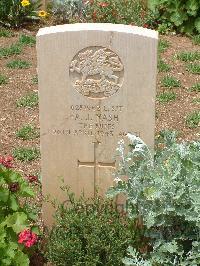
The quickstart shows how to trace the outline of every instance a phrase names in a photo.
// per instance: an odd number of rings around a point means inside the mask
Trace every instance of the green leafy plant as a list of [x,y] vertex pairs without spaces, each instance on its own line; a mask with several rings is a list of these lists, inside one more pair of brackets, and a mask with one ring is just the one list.
[[1,74],[0,75],[0,85],[8,84],[7,83],[8,81],[6,76]]
[[156,19],[158,15],[159,14],[154,13],[156,12],[151,12],[149,9],[146,15],[145,22],[145,24],[146,26],[153,29],[157,28],[160,21],[157,21]]
[[[172,30],[172,24],[166,19],[167,20],[162,19],[162,21],[158,19],[159,15],[159,13],[157,11],[153,12],[151,10],[147,10],[145,17],[145,24],[142,26],[145,27],[156,30],[161,34],[167,34],[171,32]],[[145,2],[144,0],[143,2]]]
[[19,44],[23,46],[34,46],[36,43],[36,38],[33,36],[22,34],[21,36],[20,34],[19,40]]
[[9,57],[13,55],[17,55],[21,54],[22,50],[21,46],[17,43],[15,44],[13,44],[8,47],[4,48],[0,48],[0,58],[6,57],[5,58]]
[[174,27],[177,31],[186,33],[190,34],[195,33],[200,33],[200,20],[199,16],[200,8],[200,4],[199,0],[175,0],[177,1],[169,0],[149,0],[148,3],[150,10],[155,13],[158,14],[156,18],[157,19],[163,21],[161,20],[166,20],[170,22]]
[[16,105],[17,103],[17,107],[28,107],[32,108],[38,106],[39,96],[38,98],[38,93],[32,92],[34,93],[31,93],[27,95],[22,97],[18,100],[17,99]]
[[41,1],[39,0],[1,0],[0,5],[0,23],[3,25],[11,27],[18,27],[22,25],[26,22],[34,20],[38,20],[37,11],[41,5]]
[[194,103],[200,104],[200,98],[196,98],[191,101]]
[[27,212],[28,201],[35,196],[33,189],[29,186],[28,182],[18,173],[4,166],[6,162],[10,161],[10,158],[3,158],[1,155],[0,162],[0,265],[18,265],[29,266],[29,257],[31,253],[31,248],[37,241],[38,228],[35,224],[36,218],[35,214],[29,210]]
[[129,256],[131,257],[127,257],[122,260],[124,264],[124,265],[131,266],[129,265],[136,266],[152,266],[151,262],[143,259],[137,251],[130,246],[127,250],[128,256]]
[[161,86],[164,87],[172,88],[176,87],[180,87],[181,85],[180,81],[171,76],[165,76],[161,81]]
[[80,265],[84,266],[88,265],[121,266],[122,265],[122,259],[125,255],[128,246],[137,244],[137,230],[136,226],[125,214],[116,209],[117,205],[113,202],[109,200],[105,200],[98,196],[95,198],[87,198],[83,196],[76,198],[65,186],[64,190],[67,191],[66,202],[62,204],[56,204],[55,223],[52,229],[48,235],[46,248],[46,259],[55,265],[71,265],[76,266]]
[[176,99],[176,94],[173,92],[162,92],[164,93],[160,93],[157,97],[158,101],[161,103],[169,103],[167,102],[172,101]]
[[20,161],[27,161],[25,162],[32,161],[38,159],[40,155],[40,151],[36,148],[31,148],[23,147],[19,147],[21,148],[16,148],[13,150],[13,154],[14,158],[15,158]]
[[145,25],[149,28],[156,30],[161,34],[166,34],[166,35],[172,31],[173,27],[172,23],[168,20],[163,18],[161,19],[160,20],[159,16],[160,18],[159,13],[157,10],[151,11],[153,10],[146,10],[148,11],[146,15],[146,21]]
[[168,34],[172,31],[173,27],[172,23],[166,20],[162,20],[162,22],[158,25],[157,29],[159,33],[164,35],[165,34],[167,35]]
[[200,34],[198,35],[196,35],[192,37],[192,42],[196,45],[200,45]]
[[142,26],[145,24],[145,18],[146,14],[144,6],[141,1],[137,0],[109,0],[103,1],[99,0],[96,0],[92,1],[87,1],[87,3],[85,6],[85,14],[87,22],[108,23],[125,24],[129,24],[133,25]]
[[4,28],[0,28],[0,37],[4,37],[9,38],[15,35],[14,34],[11,30],[9,30]]
[[196,60],[200,60],[200,52],[198,51],[194,51],[192,52],[180,52],[180,53],[176,55],[176,59],[177,58],[182,61],[189,62],[187,61],[192,62]]
[[187,115],[186,120],[186,125],[190,128],[197,128],[200,124],[200,111],[193,111],[193,112]]
[[167,72],[171,70],[171,66],[164,61],[165,60],[159,59],[158,62],[158,68],[159,72]]
[[166,266],[173,265],[180,266],[199,265],[200,261],[200,241],[199,237],[200,229],[200,206],[199,202],[200,188],[200,142],[197,141],[177,143],[175,132],[164,131],[158,136],[156,142],[156,151],[154,157],[152,152],[149,148],[139,137],[128,134],[128,149],[125,140],[120,141],[117,150],[118,158],[117,156],[118,166],[115,176],[116,186],[110,188],[107,194],[110,197],[114,197],[120,193],[124,194],[127,200],[127,212],[132,219],[140,222],[140,227],[143,228],[143,237],[146,237],[147,242],[143,249],[133,248],[129,248],[129,255],[122,261],[126,265],[130,265]]
[[32,78],[32,83],[34,84],[38,84],[38,76],[37,75]]
[[25,69],[30,67],[31,65],[32,64],[28,62],[23,60],[14,60],[9,62],[8,62],[6,66],[9,68],[14,69]]
[[198,63],[190,63],[192,64],[188,64],[186,67],[186,70],[191,73],[194,74],[198,74],[199,76],[200,72],[200,64]]
[[16,132],[16,136],[19,138],[23,139],[24,140],[29,140],[34,139],[39,137],[39,133],[37,129],[33,126],[31,125],[28,125],[24,126]]
[[53,1],[49,1],[49,8],[51,13],[56,21],[56,22],[65,23],[69,23],[75,21],[73,20],[77,20],[79,21],[84,20],[84,2],[81,0],[62,0],[64,1],[56,0],[51,0]]
[[159,40],[158,47],[158,53],[162,53],[166,51],[170,46],[170,43],[166,40],[162,39],[164,40]]
[[200,92],[200,83],[197,83],[193,85],[190,89],[190,90],[198,92]]

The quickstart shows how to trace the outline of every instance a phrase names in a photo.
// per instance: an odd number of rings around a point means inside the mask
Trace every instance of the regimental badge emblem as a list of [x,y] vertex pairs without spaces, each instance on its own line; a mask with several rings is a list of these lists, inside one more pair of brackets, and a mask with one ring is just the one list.
[[95,46],[91,46],[84,49],[80,51],[76,54],[71,62],[69,70],[72,83],[73,87],[80,93],[85,96],[92,99],[102,99],[114,95],[122,87],[124,72],[124,67],[118,55],[109,49],[104,47]]

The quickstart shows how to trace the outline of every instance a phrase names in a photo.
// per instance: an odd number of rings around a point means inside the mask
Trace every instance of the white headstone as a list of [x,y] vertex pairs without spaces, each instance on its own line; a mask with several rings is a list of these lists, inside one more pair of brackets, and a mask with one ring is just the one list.
[[[71,24],[40,29],[37,38],[39,89],[40,113],[42,172],[42,185],[44,194],[49,194],[63,201],[59,187],[58,177],[63,177],[65,181],[78,196],[83,190],[86,196],[93,196],[95,192],[95,187],[99,187],[99,193],[104,193],[113,181],[112,173],[115,167],[115,162],[113,157],[118,141],[129,132],[137,134],[149,145],[153,148],[154,142],[155,114],[155,99],[157,56],[157,45],[158,37],[157,32],[147,29],[131,26],[107,24]],[[44,218],[47,224],[51,223],[52,208],[45,204],[44,209],[45,214]]]

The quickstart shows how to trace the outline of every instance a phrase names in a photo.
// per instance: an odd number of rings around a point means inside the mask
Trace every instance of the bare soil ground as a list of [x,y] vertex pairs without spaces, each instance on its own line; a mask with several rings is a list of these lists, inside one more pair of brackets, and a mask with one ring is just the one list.
[[[162,54],[162,58],[173,68],[167,74],[176,78],[181,81],[181,88],[174,88],[173,90],[177,95],[176,100],[165,104],[162,104],[157,101],[156,106],[156,132],[166,129],[170,129],[175,130],[179,132],[179,139],[184,140],[195,140],[199,139],[200,127],[195,128],[191,129],[186,126],[185,120],[187,115],[192,112],[196,110],[200,110],[200,103],[194,103],[193,100],[199,98],[200,94],[199,92],[195,92],[190,90],[191,86],[200,81],[200,75],[192,74],[187,71],[185,67],[186,63],[174,58],[176,54],[181,52],[198,51],[200,52],[200,47],[192,43],[191,39],[186,37],[178,36],[165,36],[160,39],[165,39],[170,43],[170,47]],[[157,84],[157,94],[163,91],[160,82],[163,76],[166,76],[166,73],[158,73]]]
[[[30,92],[38,92],[38,85],[33,83],[32,80],[37,74],[37,66],[36,51],[35,47],[24,47],[22,54],[0,59],[0,74],[6,75],[9,79],[8,83],[0,86],[0,155],[8,155],[12,154],[14,148],[21,147],[40,147],[39,139],[29,140],[22,140],[16,137],[16,131],[24,125],[31,124],[39,128],[39,107],[33,108],[16,107],[16,100]],[[184,140],[192,140],[199,139],[199,127],[191,129],[186,126],[185,119],[190,112],[200,109],[200,104],[192,101],[199,96],[199,92],[190,91],[188,88],[200,81],[199,75],[191,74],[186,71],[184,62],[174,59],[174,55],[181,51],[195,51],[200,49],[200,47],[193,44],[189,38],[180,36],[164,36],[160,38],[169,40],[170,46],[162,55],[162,59],[166,62],[171,65],[172,69],[169,73],[158,73],[157,86],[157,94],[163,91],[163,89],[160,84],[162,77],[169,74],[180,80],[182,85],[180,88],[174,88],[173,91],[176,92],[177,96],[176,100],[165,104],[156,102],[156,133],[165,129],[172,129],[180,132],[179,139]],[[15,168],[20,171],[25,175],[34,174],[40,171],[40,159],[29,162],[25,162],[15,161]],[[14,31],[15,35],[9,38],[0,37],[0,48],[7,47],[11,44],[17,42],[20,34],[24,33],[26,34],[35,35],[35,32]],[[6,64],[13,59],[20,59],[29,61],[32,65],[32,67],[25,69],[11,69],[7,68]]]

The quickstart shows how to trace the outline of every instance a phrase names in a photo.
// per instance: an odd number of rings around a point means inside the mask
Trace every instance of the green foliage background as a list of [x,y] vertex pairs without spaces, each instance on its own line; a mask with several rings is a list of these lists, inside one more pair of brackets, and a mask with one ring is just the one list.
[[150,9],[155,15],[155,17],[156,17],[162,21],[169,22],[179,31],[181,32],[190,34],[195,33],[200,33],[200,1],[198,0],[148,0],[148,5]]
[[0,3],[0,24],[11,27],[17,27],[22,26],[25,21],[30,20],[37,19],[37,12],[36,12],[41,5],[41,0],[30,0],[30,5],[23,7],[21,4],[21,0],[1,0]]

